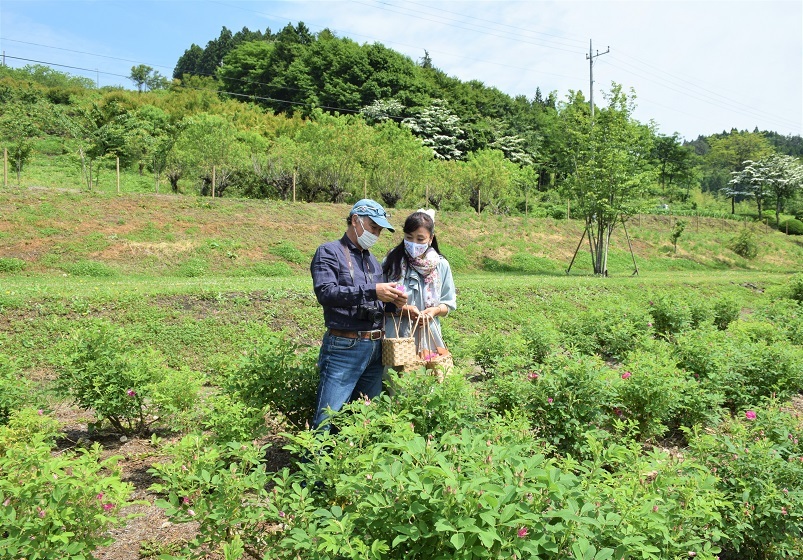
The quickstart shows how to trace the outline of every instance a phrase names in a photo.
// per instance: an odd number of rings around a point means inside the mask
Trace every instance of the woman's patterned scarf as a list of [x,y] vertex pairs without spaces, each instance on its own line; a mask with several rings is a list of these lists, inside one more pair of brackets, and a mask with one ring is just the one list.
[[441,257],[434,249],[430,248],[422,255],[413,259],[403,258],[401,264],[401,268],[402,278],[406,278],[408,259],[413,268],[418,272],[424,280],[424,303],[427,308],[436,306],[440,303],[441,283],[437,267]]

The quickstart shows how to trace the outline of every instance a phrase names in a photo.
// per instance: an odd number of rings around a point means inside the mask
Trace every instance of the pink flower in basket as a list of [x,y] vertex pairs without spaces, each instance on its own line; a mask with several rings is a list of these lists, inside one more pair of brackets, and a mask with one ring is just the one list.
[[432,352],[434,353],[426,353],[423,358],[426,361],[430,361],[439,356],[439,355],[440,354]]

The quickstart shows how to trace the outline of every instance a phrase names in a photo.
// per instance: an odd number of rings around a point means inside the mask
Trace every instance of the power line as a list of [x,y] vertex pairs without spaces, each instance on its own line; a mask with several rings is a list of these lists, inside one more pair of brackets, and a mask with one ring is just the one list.
[[[608,62],[608,65],[651,82],[653,82],[666,89],[680,94],[686,97],[699,101],[746,116],[755,118],[768,120],[779,126],[793,126],[797,125],[793,121],[774,115],[764,112],[760,112],[749,108],[745,105],[733,102],[724,102],[713,99],[709,96],[690,91],[682,86],[676,86],[670,83],[661,83],[635,71],[619,65]],[[614,56],[610,57],[615,60],[619,60]]]
[[[559,35],[536,31],[507,24],[503,24],[498,22],[490,22],[497,26],[510,28],[518,31],[522,31],[529,34],[544,35],[572,42],[577,44],[577,46],[584,45],[584,41],[578,39],[574,39]],[[437,8],[440,11],[457,15],[465,18],[477,20],[488,23],[488,20],[458,13],[443,9],[444,8]],[[435,10],[436,8],[429,6],[420,2],[416,2],[411,0],[407,0],[406,3],[418,5],[431,10]]]
[[[685,85],[680,87],[690,87],[706,93],[700,95],[710,94],[736,106],[740,106],[754,113],[760,113],[768,117],[777,118],[777,115],[758,109],[723,95],[717,92],[701,86],[694,82],[662,70],[655,72],[651,72],[647,69],[647,73],[656,76],[660,80],[666,79],[669,83],[673,83],[668,79],[661,77],[662,74]],[[628,58],[632,59],[651,70],[655,69],[653,65],[629,55],[622,53]],[[613,58],[624,64],[634,67],[634,65],[614,56]]]
[[[447,21],[433,20],[417,14],[408,8],[396,6],[389,3],[376,0],[376,4],[383,4],[397,9],[385,8],[357,0],[350,0],[354,3],[408,16],[427,21],[438,23],[459,29],[467,30],[507,39],[517,36],[509,33],[502,35],[497,34],[495,29],[484,26],[477,26],[480,30],[474,28],[448,23],[449,21],[456,22],[463,24],[465,22],[444,16],[434,15]],[[542,42],[532,42],[532,38],[520,35],[518,35],[520,43],[521,42],[543,47],[577,54],[579,51],[574,48],[570,49],[559,46],[555,46]],[[487,29],[495,32],[493,33],[485,33],[480,29]],[[547,40],[537,39],[541,41],[549,41]],[[474,20],[480,18],[470,18]],[[399,11],[399,9],[408,11]],[[450,14],[455,12],[446,12]],[[466,24],[470,26],[475,24]],[[528,40],[521,40],[522,38]]]
[[[90,56],[104,58],[137,64],[142,64],[142,61],[133,60],[122,58],[76,50],[31,42],[18,40],[0,36],[0,40],[7,41],[40,47],[69,52],[88,55]],[[162,65],[148,64],[149,66],[163,68],[173,70],[170,67]]]

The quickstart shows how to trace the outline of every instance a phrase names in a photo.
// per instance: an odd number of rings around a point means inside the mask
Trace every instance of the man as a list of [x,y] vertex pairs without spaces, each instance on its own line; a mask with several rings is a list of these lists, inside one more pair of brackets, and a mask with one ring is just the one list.
[[340,240],[325,243],[317,249],[310,267],[316,296],[323,309],[327,331],[323,338],[318,363],[320,376],[313,429],[329,427],[327,408],[337,411],[346,403],[361,396],[372,398],[380,393],[382,386],[381,340],[384,321],[384,302],[401,306],[406,303],[406,295],[391,283],[382,283],[382,267],[370,251],[383,229],[394,232],[381,205],[370,199],[363,199],[354,204],[347,219],[348,228]]

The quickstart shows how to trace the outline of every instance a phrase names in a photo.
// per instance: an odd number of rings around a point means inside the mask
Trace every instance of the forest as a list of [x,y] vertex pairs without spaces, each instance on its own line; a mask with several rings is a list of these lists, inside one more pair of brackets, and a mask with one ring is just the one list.
[[[131,68],[132,89],[113,87],[95,88],[92,81],[38,65],[19,68],[0,67],[0,139],[8,154],[10,173],[21,183],[27,165],[35,166],[38,158],[63,156],[74,172],[63,179],[90,190],[111,182],[116,164],[150,179],[150,188],[205,195],[309,201],[347,202],[368,194],[388,206],[426,204],[440,209],[559,216],[572,198],[580,210],[589,195],[582,188],[594,174],[617,175],[610,169],[592,169],[605,149],[619,168],[619,184],[642,209],[702,210],[697,191],[728,202],[733,215],[738,201],[750,201],[759,220],[768,209],[776,225],[782,216],[801,218],[799,160],[803,152],[803,139],[770,131],[732,130],[691,140],[658,132],[658,123],[640,123],[632,117],[638,94],[613,82],[598,110],[596,128],[591,126],[589,104],[581,91],[511,96],[478,81],[461,81],[438,70],[428,53],[416,61],[380,44],[360,44],[326,30],[314,34],[302,22],[277,32],[224,29],[204,47],[192,44],[177,61],[171,80],[143,64]],[[768,173],[785,176],[782,188],[766,177]]]

